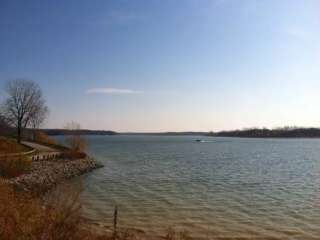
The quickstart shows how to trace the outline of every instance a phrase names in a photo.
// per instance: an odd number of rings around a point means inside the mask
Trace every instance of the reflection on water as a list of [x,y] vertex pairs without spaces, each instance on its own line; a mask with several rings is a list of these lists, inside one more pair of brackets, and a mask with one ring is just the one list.
[[201,137],[204,142],[195,142],[199,137],[137,136],[90,136],[88,139],[92,155],[105,164],[105,168],[95,171],[86,178],[86,189],[82,196],[86,216],[93,221],[111,223],[114,204],[119,206],[119,225],[127,227],[135,227],[147,230],[151,234],[162,232],[172,225],[177,229],[186,229],[198,237],[216,236],[231,237],[276,237],[280,239],[312,239],[320,236],[320,141],[313,139],[246,139]]

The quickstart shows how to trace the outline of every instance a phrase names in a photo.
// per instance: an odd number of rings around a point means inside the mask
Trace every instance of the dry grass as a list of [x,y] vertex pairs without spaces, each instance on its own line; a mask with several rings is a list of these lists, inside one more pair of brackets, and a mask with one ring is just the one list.
[[77,144],[78,148],[76,149],[65,147],[59,144],[53,139],[48,136],[45,132],[41,131],[37,131],[36,142],[50,147],[55,148],[63,152],[63,154],[62,158],[69,159],[77,159],[84,158],[88,155],[84,152],[85,150],[85,142],[83,138],[79,138],[77,137],[73,138],[72,136],[67,136],[67,138],[75,144]]
[[32,160],[29,158],[25,156],[20,156],[18,157],[2,157],[0,160],[0,177],[9,178],[17,177],[30,171],[32,166]]
[[30,150],[30,149],[22,145],[17,143],[15,139],[7,138],[3,137],[0,137],[0,154],[14,153],[25,152]]
[[169,229],[165,237],[163,238],[166,240],[190,240],[194,239],[188,234],[189,233],[185,231],[181,232],[178,233],[173,230],[174,229]]
[[86,153],[82,152],[81,152],[70,150],[66,151],[65,150],[62,154],[62,158],[67,159],[71,159],[69,160],[76,159],[81,159],[86,157],[87,156]]
[[[5,183],[0,178],[0,240],[64,240],[68,239],[77,240],[137,240],[146,238],[141,238],[131,231],[125,230],[114,232],[99,234],[87,227],[81,217],[81,207],[78,200],[79,195],[79,191],[70,190],[67,194],[65,190],[62,194],[55,194],[48,197],[39,198],[24,192],[17,192],[10,186]],[[191,240],[185,233],[178,234],[171,230],[161,239],[166,240]]]
[[30,149],[29,148],[17,143],[16,140],[10,138],[0,137],[0,177],[10,178],[12,177],[16,177],[24,173],[28,172],[31,168],[32,163],[31,159],[26,156],[8,156],[5,154],[10,154],[30,151]]
[[81,226],[82,222],[80,215],[80,205],[78,201],[78,195],[72,194],[58,197],[51,201],[46,201],[25,192],[17,192],[10,186],[0,181],[0,213],[0,240],[17,240],[21,239],[26,240],[59,240],[72,239],[76,240],[85,239],[100,239],[99,237],[87,230],[83,230]]
[[6,240],[25,239],[39,240],[42,239],[52,240],[73,239],[84,239],[79,236],[80,232],[77,229],[79,221],[78,215],[76,214],[78,209],[76,205],[76,201],[64,205],[64,207],[59,209],[52,205],[45,204],[41,199],[32,197],[32,196],[26,193],[21,193],[17,192],[11,187],[3,183],[0,183],[0,213],[1,211],[0,220],[0,239]]

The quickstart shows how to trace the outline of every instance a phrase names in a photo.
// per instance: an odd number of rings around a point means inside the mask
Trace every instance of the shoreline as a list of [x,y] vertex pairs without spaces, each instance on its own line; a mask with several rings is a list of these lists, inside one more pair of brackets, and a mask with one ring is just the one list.
[[58,159],[56,160],[50,159],[38,161],[33,161],[32,166],[30,172],[14,178],[8,179],[8,183],[14,186],[17,190],[21,190],[33,193],[39,193],[41,194],[49,191],[59,184],[67,180],[80,176],[84,174],[92,171],[96,169],[104,167],[103,165],[92,158],[87,156],[88,157],[76,159]]

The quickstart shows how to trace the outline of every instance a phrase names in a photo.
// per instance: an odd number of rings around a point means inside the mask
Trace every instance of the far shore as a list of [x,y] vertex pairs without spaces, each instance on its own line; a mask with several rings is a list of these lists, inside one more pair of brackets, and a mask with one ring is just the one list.
[[[80,130],[72,131],[80,135],[96,135],[103,136],[126,135],[134,135],[175,136],[199,136],[222,137],[228,137],[251,138],[320,138],[320,128],[288,127],[281,128],[270,129],[266,128],[252,128],[239,130],[221,131],[214,132],[194,131],[172,132],[119,132],[107,130]],[[69,134],[68,130],[60,129],[43,129],[43,131],[52,136],[67,135]]]

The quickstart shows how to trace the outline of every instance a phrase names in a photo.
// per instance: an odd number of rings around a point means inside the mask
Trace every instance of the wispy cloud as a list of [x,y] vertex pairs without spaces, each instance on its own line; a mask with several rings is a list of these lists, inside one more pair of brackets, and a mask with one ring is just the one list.
[[93,89],[88,89],[86,92],[86,94],[111,94],[115,95],[126,94],[138,94],[143,92],[135,90],[129,89],[111,88],[91,88]]

